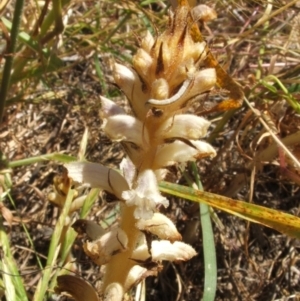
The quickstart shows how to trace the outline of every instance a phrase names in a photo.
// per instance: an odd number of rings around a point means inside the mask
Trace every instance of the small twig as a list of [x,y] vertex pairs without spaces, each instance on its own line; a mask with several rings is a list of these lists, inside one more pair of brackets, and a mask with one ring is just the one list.
[[246,102],[249,107],[258,118],[261,123],[264,127],[269,133],[277,144],[278,144],[278,146],[282,148],[286,153],[293,161],[298,168],[300,168],[300,163],[297,159],[282,142],[277,136],[270,128],[268,125],[261,116],[261,113],[256,109],[252,106],[246,97],[244,97],[244,101]]

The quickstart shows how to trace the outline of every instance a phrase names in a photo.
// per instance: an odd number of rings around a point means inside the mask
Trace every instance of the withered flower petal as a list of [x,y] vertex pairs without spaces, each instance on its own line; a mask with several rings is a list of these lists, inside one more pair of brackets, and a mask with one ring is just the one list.
[[118,228],[110,231],[103,235],[98,239],[94,241],[86,242],[83,246],[85,253],[91,258],[93,262],[100,266],[104,264],[108,263],[112,256],[125,251],[128,243],[128,238],[125,232],[122,229]]
[[188,260],[197,255],[196,251],[189,245],[179,241],[172,243],[168,240],[153,240],[151,243],[151,254],[149,253],[148,248],[146,244],[144,244],[135,249],[132,255],[132,259],[139,261],[145,261],[151,258],[155,262],[160,262],[164,260],[171,261],[184,261]]
[[191,10],[191,11],[193,18],[196,21],[200,20],[201,21],[207,22],[217,18],[217,14],[214,9],[206,5],[201,4],[196,6]]
[[158,187],[157,180],[155,174],[152,170],[148,169],[139,174],[137,180],[137,185],[130,190],[122,192],[122,197],[126,202],[127,206],[131,206],[135,205],[137,207],[134,214],[137,219],[141,218],[148,219],[152,217],[155,210],[156,206],[160,204],[166,207],[169,205],[168,200],[160,194]]
[[180,234],[177,230],[174,224],[169,218],[164,215],[160,213],[156,212],[151,219],[146,220],[142,219],[139,220],[136,224],[136,225],[139,230],[149,232],[157,236],[158,238],[168,240],[172,242],[179,240],[183,239],[182,238]]
[[141,48],[142,48],[149,53],[150,53],[151,50],[154,45],[155,41],[152,35],[149,31],[146,31],[146,33],[141,42]]
[[172,261],[184,261],[188,260],[197,255],[196,251],[191,247],[191,246],[179,241],[172,243],[171,242],[167,240],[163,240],[159,241],[153,240],[151,246],[151,251],[152,259],[155,261],[161,261],[165,260]]
[[136,70],[138,74],[142,77],[143,80],[147,80],[147,75],[149,75],[149,73],[151,66],[153,63],[153,59],[149,53],[142,48],[139,48],[133,58],[133,65],[136,66]]
[[134,265],[130,270],[130,271],[126,280],[125,287],[127,288],[131,288],[131,287],[136,285],[145,278],[145,277],[147,270],[147,269],[138,265]]

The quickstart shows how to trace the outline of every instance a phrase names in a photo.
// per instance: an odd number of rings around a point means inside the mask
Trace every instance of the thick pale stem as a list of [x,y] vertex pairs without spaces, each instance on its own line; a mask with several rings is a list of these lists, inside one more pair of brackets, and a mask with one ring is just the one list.
[[127,291],[126,282],[130,270],[136,263],[132,260],[130,260],[132,252],[136,247],[140,232],[135,226],[136,220],[134,217],[134,213],[135,207],[122,206],[120,228],[125,231],[128,238],[128,242],[127,251],[123,252],[112,257],[112,258],[108,264],[107,263],[105,277],[103,283],[103,292],[109,284],[117,282],[124,288],[124,291]]

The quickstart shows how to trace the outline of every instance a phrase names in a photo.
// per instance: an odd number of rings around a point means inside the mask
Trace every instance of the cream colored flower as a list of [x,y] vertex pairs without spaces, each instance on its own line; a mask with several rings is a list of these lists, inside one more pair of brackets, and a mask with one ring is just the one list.
[[119,228],[111,230],[103,235],[98,239],[94,241],[90,241],[86,242],[83,246],[85,253],[91,258],[93,262],[100,266],[104,264],[108,263],[112,256],[125,251],[128,243],[128,238],[125,232]]
[[[135,218],[139,218],[148,219],[152,217],[158,205],[162,205],[166,208],[169,203],[167,199],[161,195],[159,191],[156,177],[154,171],[149,169],[139,174],[137,179],[134,178],[136,170],[130,161],[127,158],[128,162],[124,161],[122,164],[124,176],[114,170],[95,163],[85,162],[78,162],[70,163],[65,165],[68,171],[69,177],[78,182],[83,182],[95,188],[101,188],[113,194],[118,198],[126,201],[127,206],[136,206],[135,213]],[[128,179],[129,183],[125,180]]]
[[155,262],[160,262],[165,260],[174,262],[181,261],[186,261],[197,255],[196,251],[189,245],[179,241],[172,243],[167,240],[154,240],[151,244],[151,249],[149,254],[148,246],[145,244],[142,245],[135,250],[132,255],[132,258],[138,261],[145,261],[151,258]]
[[152,218],[154,212],[157,205],[161,204],[166,208],[169,204],[168,200],[159,193],[156,177],[153,171],[149,169],[144,171],[140,173],[137,179],[137,185],[130,190],[122,192],[122,197],[126,202],[129,207],[134,205],[138,207],[135,211],[135,218],[149,219]]
[[136,224],[136,226],[139,230],[154,234],[155,235],[159,238],[161,239],[168,240],[172,242],[179,240],[183,239],[182,238],[180,234],[177,230],[174,224],[169,218],[162,214],[158,212],[157,212],[152,216],[152,218],[147,220],[143,219],[140,219]]
[[67,167],[69,177],[76,181],[76,182],[89,184],[93,188],[100,188],[113,194],[120,199],[123,192],[124,191],[129,189],[129,186],[126,180],[120,173],[115,170],[101,165],[96,163],[86,162],[73,162],[65,165],[66,169]]

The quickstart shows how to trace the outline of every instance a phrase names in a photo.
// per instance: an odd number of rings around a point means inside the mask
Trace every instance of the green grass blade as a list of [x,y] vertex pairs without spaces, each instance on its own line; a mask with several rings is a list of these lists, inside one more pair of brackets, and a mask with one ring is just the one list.
[[204,288],[202,301],[211,301],[215,300],[215,296],[217,287],[217,271],[216,252],[214,239],[214,235],[212,227],[209,206],[203,203],[200,203],[200,213],[201,225],[203,241],[204,263],[205,268],[204,269]]
[[97,199],[100,191],[102,190],[98,188],[93,188],[89,193],[86,198],[80,214],[80,218],[83,219],[85,219],[90,211],[93,205]]
[[[77,235],[77,231],[76,233],[72,228],[70,228],[67,233],[65,240],[62,245],[60,257],[60,265],[64,263],[72,247],[72,245]],[[80,217],[81,219],[85,219],[89,213],[92,207],[96,200],[97,200],[100,189],[94,188],[93,188],[86,197],[84,204],[81,210]]]
[[12,255],[10,247],[9,238],[3,226],[1,216],[0,218],[0,243],[2,255],[1,254],[0,268],[3,272],[2,277],[4,285],[6,300],[9,301],[26,301],[28,300],[26,292],[19,273],[18,268]]
[[[40,46],[36,40],[32,39],[32,37],[27,33],[23,31],[21,31],[20,33],[19,31],[18,38],[20,42],[21,42],[28,47],[36,52],[40,52],[41,50]],[[13,26],[11,22],[12,21],[10,21],[4,17],[1,17],[1,20],[6,27],[10,30],[11,30],[12,26]],[[49,56],[49,50],[45,48],[41,51],[46,55],[47,53]]]
[[207,192],[204,192],[187,187],[162,181],[160,184],[160,190],[165,193],[167,193],[193,201],[200,203],[202,202],[219,209],[247,220],[253,222],[272,228],[280,232],[295,238],[300,238],[300,218],[280,211],[242,201],[236,200]]
[[[19,32],[18,37],[19,41],[29,48],[39,56],[39,63],[33,60],[34,64],[26,70],[24,72],[23,70],[29,61],[27,58],[17,57],[16,60],[17,63],[14,62],[14,72],[11,74],[10,83],[15,83],[25,78],[36,77],[40,77],[45,76],[46,72],[56,71],[61,68],[65,66],[64,62],[56,55],[54,51],[51,51],[51,49],[46,47],[42,47],[40,43],[35,39],[31,37],[28,33],[24,32]],[[8,29],[12,31],[13,24],[9,20],[4,17],[1,17],[1,20]]]
[[98,76],[99,82],[101,86],[102,95],[106,95],[104,96],[109,97],[108,91],[108,87],[106,83],[105,77],[102,70],[99,58],[98,59],[98,54],[97,51],[94,55],[94,63],[97,76]]
[[[40,269],[42,269],[42,264],[40,259],[36,252],[34,244],[30,234],[27,228],[25,223],[22,222],[22,220],[21,216],[19,216],[20,220],[20,225],[21,225],[28,240],[29,244],[31,248],[34,252],[36,259]],[[10,202],[15,210],[17,211],[18,213],[16,204],[13,198],[9,192],[7,195],[7,197],[10,201]],[[7,175],[6,176],[7,178]]]
[[271,84],[269,84],[269,81],[275,81],[277,85],[281,90],[283,93],[283,95],[282,95],[293,109],[298,113],[300,113],[300,105],[297,99],[295,99],[295,98],[284,85],[276,76],[272,75],[268,75],[267,77],[262,80],[262,84],[273,93],[278,94],[277,88]]
[[65,220],[68,215],[74,195],[74,191],[71,189],[69,189],[64,207],[59,218],[53,233],[51,241],[45,269],[44,269],[42,277],[39,282],[34,296],[33,301],[40,301],[44,300],[44,298],[48,289],[49,283],[51,277],[52,271],[59,253],[60,247],[60,238],[65,225]]
[[113,30],[110,32],[102,43],[103,45],[107,44],[119,29],[127,22],[131,15],[131,11],[127,11],[123,17]]
[[[71,249],[76,238],[78,234],[73,228],[69,228],[64,238],[64,240],[61,246],[60,253],[60,258],[58,264],[60,266],[64,266],[65,268],[67,258],[70,253]],[[86,218],[96,200],[97,200],[100,189],[95,188],[90,191],[85,200],[80,216],[82,219]],[[53,276],[51,282],[49,286],[50,289],[54,289],[56,282],[57,276],[66,273],[66,271],[62,270],[64,271],[60,271]]]
[[[202,234],[203,245],[204,263],[204,287],[202,301],[214,301],[217,287],[217,264],[215,244],[210,212],[210,207],[204,203],[200,203],[199,210],[200,208],[200,215]],[[192,167],[195,180],[199,190],[203,191],[203,187],[199,177],[199,175],[196,164],[193,161]]]
[[17,167],[24,166],[37,163],[51,160],[60,162],[61,163],[69,163],[77,160],[77,158],[72,156],[58,153],[51,153],[53,154],[49,154],[32,157],[15,161],[9,162],[8,165],[9,168],[13,168]]

